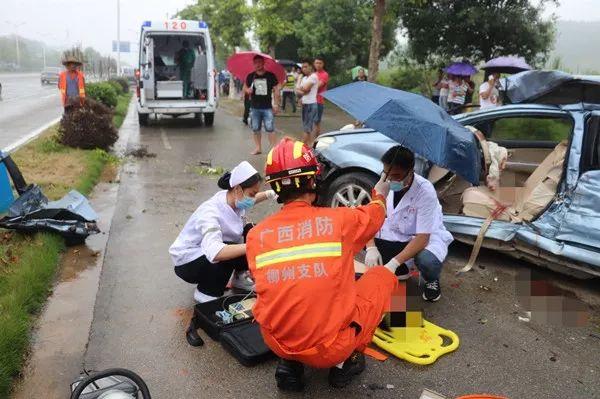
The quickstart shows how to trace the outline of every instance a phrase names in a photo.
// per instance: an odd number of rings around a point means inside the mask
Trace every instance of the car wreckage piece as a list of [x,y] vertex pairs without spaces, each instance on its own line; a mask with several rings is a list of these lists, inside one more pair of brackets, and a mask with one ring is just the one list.
[[0,227],[27,233],[42,231],[55,232],[65,238],[67,245],[81,244],[89,235],[101,232],[96,225],[97,215],[90,205],[87,199],[80,193],[74,190],[70,191],[67,195],[57,201],[49,201],[42,192],[40,187],[34,184],[27,184],[23,176],[9,154],[0,153],[1,160],[7,171],[19,196],[11,205],[6,216],[0,218]]

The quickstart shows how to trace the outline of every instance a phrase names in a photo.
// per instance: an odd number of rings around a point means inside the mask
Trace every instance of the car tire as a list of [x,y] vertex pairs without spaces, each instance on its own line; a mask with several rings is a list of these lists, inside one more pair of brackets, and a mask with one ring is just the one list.
[[203,114],[204,122],[205,126],[213,126],[214,122],[214,113],[205,113]]
[[138,117],[139,125],[142,126],[147,126],[149,121],[149,114],[138,113]]
[[376,175],[363,172],[349,172],[335,178],[329,185],[324,198],[319,201],[321,205],[329,207],[338,207],[342,205],[354,207],[366,204],[371,201],[371,191],[378,180]]
[[195,123],[197,126],[202,126],[203,122],[202,113],[194,113],[194,117]]

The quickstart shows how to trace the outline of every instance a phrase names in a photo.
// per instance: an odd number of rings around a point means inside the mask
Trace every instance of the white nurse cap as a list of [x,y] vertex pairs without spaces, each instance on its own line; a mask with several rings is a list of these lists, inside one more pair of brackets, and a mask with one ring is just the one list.
[[247,180],[251,177],[257,174],[258,172],[249,162],[243,161],[232,170],[229,182],[231,188],[232,187],[236,186]]

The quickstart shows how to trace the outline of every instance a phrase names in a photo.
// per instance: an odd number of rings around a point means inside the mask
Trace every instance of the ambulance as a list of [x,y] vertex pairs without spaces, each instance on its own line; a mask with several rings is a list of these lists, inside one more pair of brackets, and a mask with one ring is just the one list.
[[[203,21],[181,20],[166,20],[162,21],[144,21],[141,27],[139,57],[139,67],[136,72],[137,80],[137,107],[140,126],[147,126],[151,114],[161,114],[175,117],[187,114],[193,114],[198,122],[211,127],[214,122],[214,114],[218,104],[218,96],[214,58],[214,51],[207,23]],[[193,66],[190,73],[182,73],[180,63],[182,51],[187,51],[187,59],[193,58]],[[189,55],[190,49],[194,54],[194,58]]]

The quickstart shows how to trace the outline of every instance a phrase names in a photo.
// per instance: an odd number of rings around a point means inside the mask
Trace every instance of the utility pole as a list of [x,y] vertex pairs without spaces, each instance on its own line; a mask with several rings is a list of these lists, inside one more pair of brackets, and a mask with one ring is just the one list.
[[44,70],[45,69],[47,65],[46,62],[46,54],[45,43],[43,43],[42,46],[43,63]]
[[16,49],[16,56],[17,68],[21,69],[20,68],[20,50],[19,41],[19,37],[17,33],[15,33]]
[[121,72],[120,63],[120,49],[121,45],[120,36],[120,0],[117,0],[117,76],[120,76],[120,70]]

